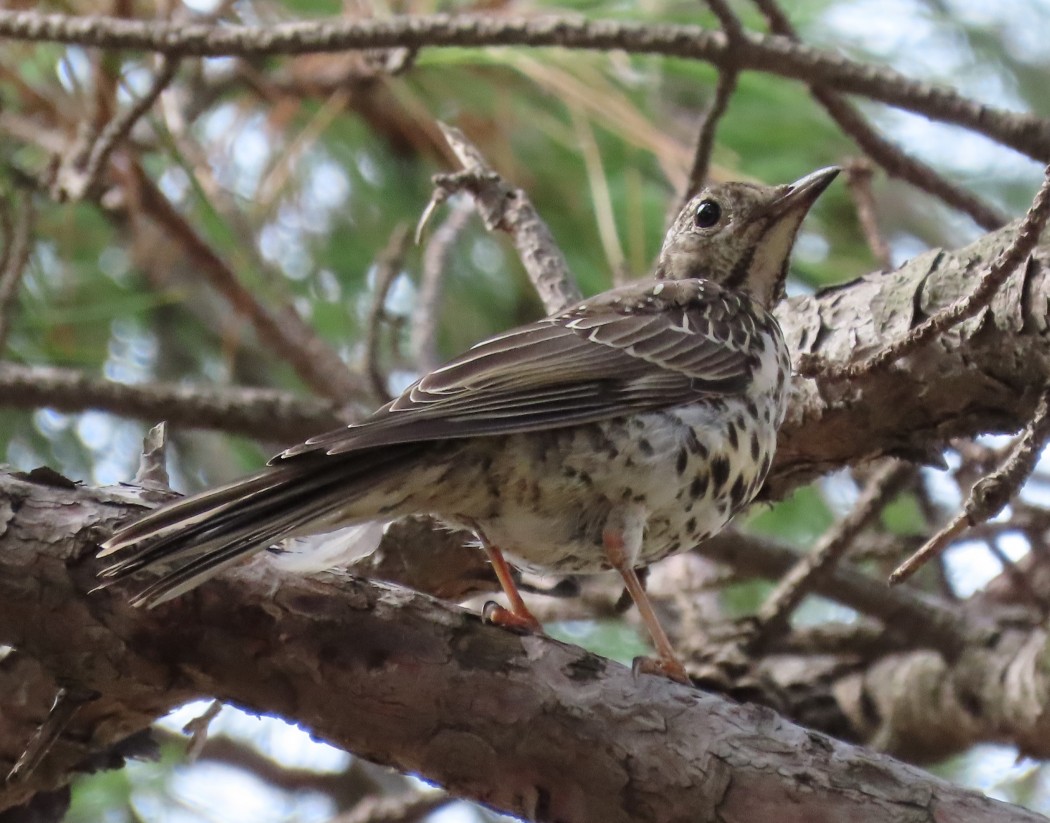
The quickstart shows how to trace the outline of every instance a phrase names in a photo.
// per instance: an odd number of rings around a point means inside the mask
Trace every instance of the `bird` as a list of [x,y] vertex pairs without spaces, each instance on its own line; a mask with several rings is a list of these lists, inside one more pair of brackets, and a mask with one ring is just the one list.
[[785,417],[791,374],[790,352],[772,309],[783,296],[791,252],[804,217],[840,170],[829,166],[786,185],[711,182],[689,199],[669,228],[651,276],[582,300],[555,314],[485,339],[449,362],[429,372],[361,422],[310,438],[277,454],[263,469],[238,480],[168,504],[121,528],[101,544],[99,556],[116,560],[100,572],[106,586],[144,571],[160,573],[130,601],[151,608],[187,592],[245,557],[288,540],[356,524],[422,513],[476,534],[508,599],[509,607],[488,604],[484,614],[494,623],[518,630],[542,630],[519,593],[510,564],[533,573],[587,574],[616,569],[634,601],[657,652],[639,668],[686,683],[691,682],[645,592],[637,570],[694,546],[722,529],[756,497],[772,464],[779,427]]

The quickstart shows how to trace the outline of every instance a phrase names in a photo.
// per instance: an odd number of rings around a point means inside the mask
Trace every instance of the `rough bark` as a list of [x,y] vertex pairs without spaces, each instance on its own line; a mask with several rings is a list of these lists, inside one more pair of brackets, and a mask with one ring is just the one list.
[[[1050,238],[1046,234],[1030,262],[1011,275],[986,309],[887,370],[844,383],[796,379],[793,400],[778,443],[777,461],[767,494],[775,498],[805,479],[884,454],[935,462],[948,437],[1019,430],[1031,417],[1040,388],[1050,380],[1050,321],[1048,317]],[[810,297],[795,298],[780,306],[777,313],[796,358],[803,353],[818,353],[834,363],[858,359],[907,332],[932,313],[968,293],[999,252],[1009,244],[1017,229],[1016,223],[957,251],[932,249],[890,273],[877,272]]]
[[[89,594],[97,564],[91,557],[96,539],[132,511],[133,492],[73,487],[50,475],[28,480],[5,475],[0,550],[0,639],[31,658],[56,680],[100,695],[83,706],[41,767],[24,781],[0,790],[4,807],[61,783],[76,761],[113,750],[147,725],[152,717],[193,696],[211,695],[256,712],[274,713],[305,726],[320,737],[371,759],[427,776],[457,793],[531,819],[568,821],[695,820],[1036,821],[1040,816],[965,791],[896,761],[790,724],[766,708],[735,704],[658,678],[634,676],[623,667],[547,638],[512,634],[423,595],[350,578],[308,579],[282,576],[262,559],[152,613],[130,609],[119,591]],[[20,719],[5,710],[2,758],[9,764],[19,731],[30,732],[46,700]]]

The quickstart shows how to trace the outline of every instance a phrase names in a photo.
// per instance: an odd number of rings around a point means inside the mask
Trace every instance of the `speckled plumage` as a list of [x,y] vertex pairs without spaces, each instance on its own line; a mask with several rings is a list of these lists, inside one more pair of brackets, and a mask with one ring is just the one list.
[[828,168],[788,186],[765,187],[739,183],[709,186],[689,202],[668,232],[654,277],[589,298],[558,314],[483,341],[458,358],[427,375],[364,422],[314,438],[279,455],[262,472],[168,506],[123,529],[104,544],[102,554],[122,554],[102,575],[117,580],[149,567],[165,573],[135,600],[151,606],[188,590],[243,556],[288,538],[359,522],[425,512],[478,531],[491,553],[496,546],[521,566],[539,571],[590,572],[615,566],[623,573],[688,548],[719,530],[757,494],[772,461],[777,431],[785,412],[791,359],[770,308],[781,295],[791,247],[804,215],[837,172]]

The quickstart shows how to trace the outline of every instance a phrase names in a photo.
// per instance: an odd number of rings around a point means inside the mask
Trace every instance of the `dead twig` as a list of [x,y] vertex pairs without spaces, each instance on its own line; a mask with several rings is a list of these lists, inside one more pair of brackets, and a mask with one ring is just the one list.
[[1033,417],[1013,451],[1000,468],[975,483],[960,513],[890,574],[889,581],[892,586],[903,582],[931,558],[940,554],[969,527],[983,522],[995,516],[1009,503],[1032,472],[1050,435],[1050,388],[1044,388]]
[[849,192],[853,199],[861,229],[876,261],[883,270],[889,270],[892,266],[892,259],[889,246],[882,234],[878,225],[871,183],[874,175],[874,168],[868,159],[858,158],[844,165],[846,183]]
[[827,532],[812,551],[795,565],[779,582],[755,617],[755,627],[745,642],[749,651],[755,651],[786,628],[790,616],[802,601],[836,565],[862,530],[876,518],[885,506],[900,490],[911,474],[912,465],[894,460],[879,469],[869,482],[849,514]]
[[[729,101],[736,89],[739,76],[739,68],[730,62],[720,67],[714,97],[702,117],[695,150],[686,188],[675,211],[676,215],[702,187],[707,179],[718,123],[727,110]],[[724,0],[707,0],[708,5],[719,19],[723,30],[728,40],[727,54],[731,56],[736,46],[742,41],[743,29],[739,19]]]
[[511,234],[523,265],[548,313],[555,313],[578,301],[581,295],[564,257],[547,226],[542,220],[523,191],[506,185],[499,176],[488,167],[479,151],[458,129],[439,122],[448,144],[463,167],[463,171],[448,175],[440,175],[435,178],[435,193],[420,222],[421,228],[437,206],[455,192],[466,190],[472,194],[480,216],[489,230],[500,229]]
[[208,739],[208,732],[211,724],[221,711],[224,704],[219,700],[213,700],[202,714],[186,723],[182,729],[183,733],[191,736],[186,751],[186,758],[192,762],[198,758]]
[[167,422],[161,422],[152,427],[144,437],[139,465],[133,480],[134,485],[166,491],[170,491],[170,482],[166,466]]
[[421,371],[428,371],[438,365],[437,339],[441,302],[448,262],[454,243],[466,226],[474,210],[468,198],[459,198],[454,203],[447,217],[431,236],[423,252],[420,281],[412,318],[410,348],[414,359]]
[[57,174],[54,193],[57,199],[81,200],[97,184],[100,173],[115,149],[130,133],[135,124],[152,106],[175,77],[180,61],[177,56],[163,55],[157,73],[145,94],[125,111],[108,122],[93,142],[82,167],[78,162],[63,163]]
[[70,687],[59,689],[48,714],[44,721],[39,727],[6,777],[7,782],[12,783],[26,780],[41,762],[83,705],[99,698],[99,693],[85,688]]

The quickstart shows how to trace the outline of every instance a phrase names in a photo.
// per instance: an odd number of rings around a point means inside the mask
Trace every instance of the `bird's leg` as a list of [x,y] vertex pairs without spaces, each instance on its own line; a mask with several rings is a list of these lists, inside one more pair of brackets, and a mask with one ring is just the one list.
[[690,685],[691,681],[683,665],[679,660],[655,612],[643,586],[633,566],[630,555],[626,548],[623,530],[607,526],[603,531],[603,545],[607,556],[611,564],[622,576],[627,590],[637,606],[641,618],[650,634],[657,652],[657,659],[640,658],[635,661],[635,670],[663,675],[678,682]]
[[496,575],[510,603],[510,610],[492,601],[486,604],[484,611],[485,619],[494,624],[509,628],[521,629],[537,633],[542,631],[541,625],[528,609],[515,583],[511,569],[499,548],[491,542],[477,523],[471,520],[471,526],[485,551]]

